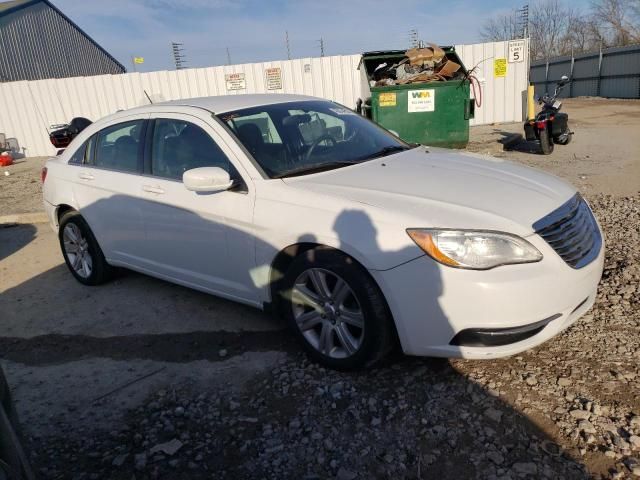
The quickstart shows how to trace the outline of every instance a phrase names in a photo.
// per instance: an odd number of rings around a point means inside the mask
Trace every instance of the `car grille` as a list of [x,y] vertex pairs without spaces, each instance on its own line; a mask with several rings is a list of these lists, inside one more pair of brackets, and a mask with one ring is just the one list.
[[584,267],[598,256],[603,242],[599,228],[590,208],[580,194],[576,194],[572,199],[532,225],[534,229],[560,256],[567,264],[576,269]]

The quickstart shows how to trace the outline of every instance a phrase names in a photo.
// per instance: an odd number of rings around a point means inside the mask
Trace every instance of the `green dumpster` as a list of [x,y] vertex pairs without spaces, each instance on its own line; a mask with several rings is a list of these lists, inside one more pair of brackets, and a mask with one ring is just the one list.
[[396,65],[406,59],[404,50],[382,51],[364,53],[359,68],[361,72],[364,90],[370,91],[370,96],[362,103],[361,112],[385,128],[391,130],[407,142],[451,148],[465,148],[469,139],[469,120],[474,117],[474,103],[470,96],[470,85],[465,68],[455,51],[455,47],[440,47],[446,52],[446,58],[462,66],[455,77],[449,80],[432,81],[416,83],[373,86],[376,69],[383,65]]

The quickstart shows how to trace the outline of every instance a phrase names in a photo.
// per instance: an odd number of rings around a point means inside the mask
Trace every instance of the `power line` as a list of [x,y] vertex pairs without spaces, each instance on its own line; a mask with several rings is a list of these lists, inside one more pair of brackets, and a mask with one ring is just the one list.
[[182,48],[183,44],[182,43],[172,42],[171,44],[173,57],[176,70],[179,70],[185,68],[186,62],[186,57],[183,52],[185,50]]

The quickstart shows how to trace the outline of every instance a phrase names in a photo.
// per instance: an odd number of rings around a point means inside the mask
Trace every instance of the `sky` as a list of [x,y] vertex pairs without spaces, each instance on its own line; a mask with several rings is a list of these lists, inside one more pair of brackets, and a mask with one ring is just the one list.
[[170,42],[182,42],[188,67],[200,67],[227,64],[227,47],[232,64],[287,59],[285,32],[289,35],[291,58],[301,58],[320,55],[320,37],[324,40],[325,55],[351,54],[380,49],[406,48],[410,44],[409,31],[416,28],[420,39],[442,45],[480,42],[479,32],[483,22],[489,17],[506,13],[520,6],[524,2],[463,0],[251,0],[52,0],[52,2],[131,72],[133,56],[144,57],[144,65],[137,65],[138,72],[173,69]]

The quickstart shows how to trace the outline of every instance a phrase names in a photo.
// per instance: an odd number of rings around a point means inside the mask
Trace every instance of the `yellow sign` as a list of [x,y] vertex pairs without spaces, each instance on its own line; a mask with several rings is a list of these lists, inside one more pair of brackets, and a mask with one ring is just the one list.
[[380,107],[392,106],[396,106],[396,93],[394,92],[388,92],[386,93],[381,93],[379,97],[379,103]]
[[134,57],[133,60],[135,64],[143,64],[144,62],[144,58],[142,57]]
[[494,60],[494,77],[498,78],[502,77],[506,77],[507,71],[507,59],[505,58],[497,58],[495,59]]

